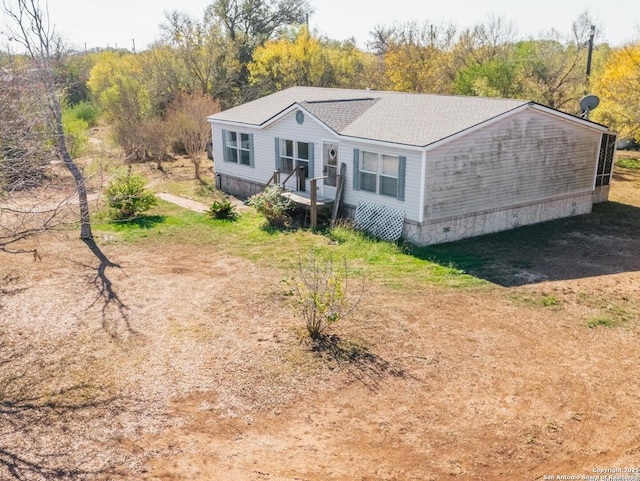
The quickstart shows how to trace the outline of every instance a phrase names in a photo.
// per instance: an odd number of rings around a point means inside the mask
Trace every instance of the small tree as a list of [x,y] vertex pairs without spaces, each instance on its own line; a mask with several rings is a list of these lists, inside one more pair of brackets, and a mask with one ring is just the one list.
[[319,256],[313,249],[307,258],[300,257],[298,264],[298,277],[288,282],[297,301],[297,308],[305,323],[305,328],[311,339],[316,340],[320,339],[332,324],[349,316],[358,305],[364,291],[365,280],[363,276],[356,283],[355,293],[351,291],[349,280],[352,276],[345,257],[337,262],[331,257]]
[[201,180],[201,163],[206,154],[206,146],[211,140],[211,128],[206,117],[220,111],[219,104],[209,96],[201,94],[187,94],[181,93],[174,101],[169,108],[168,119],[175,140],[183,146],[195,169],[195,176],[196,180]]
[[111,209],[111,217],[115,220],[129,220],[148,210],[152,207],[157,204],[157,199],[153,192],[146,188],[147,180],[144,176],[125,170],[120,170],[110,182],[106,190],[106,195],[108,204]]
[[84,151],[89,141],[89,137],[87,131],[89,127],[88,123],[84,120],[77,117],[69,110],[64,110],[62,117],[64,130],[67,142],[67,146],[69,154],[72,159],[80,156]]

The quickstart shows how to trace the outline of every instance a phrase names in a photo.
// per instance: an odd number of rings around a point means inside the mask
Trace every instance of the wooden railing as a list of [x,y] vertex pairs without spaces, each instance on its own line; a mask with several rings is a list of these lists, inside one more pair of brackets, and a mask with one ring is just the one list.
[[331,226],[334,227],[337,218],[342,200],[346,170],[346,164],[341,162],[339,173],[337,177],[336,190],[333,207],[331,221]]
[[304,184],[305,179],[303,174],[304,170],[302,167],[298,167],[288,174],[288,175],[285,179],[281,184],[283,189],[289,179],[295,174],[296,174],[297,180],[297,189],[300,191],[305,191]]
[[269,187],[269,185],[273,182],[275,186],[276,185],[280,184],[280,172],[277,170],[275,170],[273,174],[269,179],[266,184],[265,187]]
[[[340,174],[337,175],[336,194],[334,202],[331,220],[331,226],[335,225],[343,193],[346,168],[346,164],[342,163],[340,167]],[[300,166],[287,175],[284,181],[280,182],[281,172],[276,169],[267,182],[265,188],[272,184],[284,187],[287,181],[297,172],[298,186],[298,191],[304,191],[304,184],[305,180],[303,175],[303,169]],[[315,229],[317,226],[317,184],[318,180],[323,180],[329,178],[329,176],[323,176],[310,179],[310,219],[311,227]]]

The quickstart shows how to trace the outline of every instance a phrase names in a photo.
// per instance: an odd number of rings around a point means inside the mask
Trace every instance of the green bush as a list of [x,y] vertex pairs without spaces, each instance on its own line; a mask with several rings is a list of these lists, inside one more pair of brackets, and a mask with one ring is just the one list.
[[100,112],[98,107],[94,104],[90,102],[80,102],[69,109],[70,114],[74,117],[81,120],[85,121],[89,127],[94,127],[97,123],[100,116]]
[[66,110],[63,114],[63,125],[67,149],[71,158],[76,158],[81,155],[88,144],[89,138],[87,131],[89,127],[86,121],[75,117]]
[[636,158],[619,158],[617,159],[616,160],[616,166],[621,168],[632,169],[636,170],[640,169],[640,159]]
[[282,195],[284,191],[281,186],[275,185],[266,188],[263,192],[256,194],[248,199],[248,204],[256,209],[261,214],[265,217],[269,225],[273,227],[284,227],[289,217],[289,212],[293,209],[295,204],[289,199]]
[[157,199],[152,191],[146,189],[147,179],[142,175],[121,170],[112,179],[106,189],[106,194],[108,205],[111,208],[110,215],[113,220],[129,220],[134,218],[157,204]]
[[213,202],[210,208],[207,213],[211,218],[216,219],[234,220],[238,218],[238,214],[235,209],[235,208],[231,202],[227,200],[217,201]]

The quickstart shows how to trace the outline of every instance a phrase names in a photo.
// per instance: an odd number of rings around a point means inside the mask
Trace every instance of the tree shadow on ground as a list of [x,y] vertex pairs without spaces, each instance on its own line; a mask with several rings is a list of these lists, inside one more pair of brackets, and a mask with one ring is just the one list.
[[0,344],[0,478],[19,480],[62,480],[67,481],[88,480],[112,473],[112,469],[104,463],[104,455],[110,448],[86,450],[80,454],[77,448],[91,437],[89,427],[95,422],[97,416],[113,416],[125,409],[120,399],[109,394],[91,381],[74,379],[73,371],[82,372],[76,358],[62,353],[62,349],[53,347],[44,353],[26,340],[21,343],[9,342],[2,335]]
[[411,253],[416,257],[452,267],[501,286],[517,286],[549,281],[585,278],[640,270],[640,257],[635,254],[640,251],[640,207],[614,202],[594,204],[592,214],[561,219],[451,243],[421,248],[412,248]]
[[[123,269],[120,265],[110,261],[93,239],[84,239],[83,241],[94,255],[98,262],[97,266],[92,265],[82,264],[80,265],[96,273],[88,278],[97,291],[97,295],[94,301],[89,307],[95,306],[101,302],[102,325],[103,329],[113,337],[117,337],[119,332],[123,329],[129,333],[136,333],[131,326],[129,315],[129,309],[120,297],[114,288],[113,283],[107,273],[107,269]],[[109,316],[108,314],[114,308],[116,312],[115,316]]]
[[370,351],[367,347],[356,341],[342,338],[335,334],[330,335],[322,335],[316,339],[309,340],[311,352],[322,358],[331,360],[337,364],[339,368],[345,370],[356,379],[372,391],[377,391],[381,381],[388,376],[403,378],[407,376],[406,371]]

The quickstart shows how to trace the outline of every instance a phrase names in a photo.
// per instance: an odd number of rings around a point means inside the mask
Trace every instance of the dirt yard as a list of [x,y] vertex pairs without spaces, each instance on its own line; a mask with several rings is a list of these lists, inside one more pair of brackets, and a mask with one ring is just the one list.
[[316,351],[305,341],[281,282],[282,272],[248,260],[223,255],[215,245],[198,246],[155,240],[121,244],[99,235],[93,247],[78,241],[76,232],[52,234],[38,239],[39,263],[29,256],[0,254],[0,479],[336,481],[360,481],[543,479],[558,475],[593,476],[600,469],[640,470],[640,351],[637,289],[640,285],[640,176],[633,171],[617,172],[609,207],[598,207],[592,216],[556,222],[511,235],[509,247],[501,246],[501,236],[460,243],[454,250],[490,260],[468,270],[491,283],[474,288],[417,287],[409,291],[368,283],[366,298],[354,319],[335,324],[333,343]]

